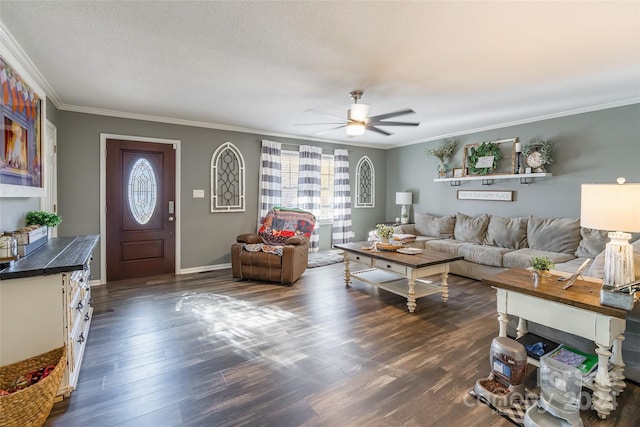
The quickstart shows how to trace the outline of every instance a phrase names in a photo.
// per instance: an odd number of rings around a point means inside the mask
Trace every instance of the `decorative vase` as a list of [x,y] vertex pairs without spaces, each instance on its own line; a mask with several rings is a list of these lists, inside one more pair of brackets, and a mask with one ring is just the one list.
[[383,243],[388,244],[389,242],[389,237],[380,237],[380,242]]
[[446,177],[447,167],[446,163],[442,162],[441,161],[438,165],[438,175],[441,179],[442,178]]
[[550,277],[550,271],[548,270],[534,270],[533,277],[534,275],[534,284],[537,285],[540,279],[546,278]]

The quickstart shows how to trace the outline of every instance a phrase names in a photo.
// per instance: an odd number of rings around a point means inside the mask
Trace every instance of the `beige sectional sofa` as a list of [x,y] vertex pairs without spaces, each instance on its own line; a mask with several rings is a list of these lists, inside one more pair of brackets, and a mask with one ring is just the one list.
[[509,268],[526,268],[530,266],[530,258],[537,256],[546,256],[556,264],[555,270],[573,272],[588,258],[594,259],[585,275],[601,278],[604,259],[604,250],[607,240],[607,232],[581,227],[578,218],[547,218],[534,216],[505,218],[494,215],[484,214],[474,217],[461,213],[445,216],[437,216],[421,213],[415,213],[415,224],[396,226],[396,232],[417,235],[416,240],[406,245],[463,256],[464,260],[453,262],[450,273],[479,280]]
[[[459,255],[465,258],[451,264],[450,273],[479,280],[510,268],[526,268],[530,266],[530,259],[535,256],[547,256],[556,264],[555,270],[574,273],[587,257],[593,260],[584,275],[602,279],[604,267],[604,252],[608,232],[581,227],[578,218],[547,218],[534,216],[506,218],[485,214],[474,217],[461,213],[445,216],[415,213],[415,224],[396,226],[396,233],[413,234],[417,236],[416,240],[406,245]],[[626,365],[625,374],[627,378],[640,383],[640,302],[627,317],[627,329],[623,343],[623,356]],[[594,352],[594,343],[539,325],[529,325],[529,331],[586,351]],[[640,234],[632,236],[636,279],[640,279]],[[510,320],[510,336],[515,334],[515,319]]]

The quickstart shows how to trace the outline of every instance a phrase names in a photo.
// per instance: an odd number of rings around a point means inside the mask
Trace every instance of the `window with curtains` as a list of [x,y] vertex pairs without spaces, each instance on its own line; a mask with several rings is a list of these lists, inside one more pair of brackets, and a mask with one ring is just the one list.
[[356,198],[355,207],[362,208],[370,208],[375,207],[375,173],[373,164],[368,156],[363,156],[359,161],[356,168]]
[[[295,151],[282,150],[281,159],[281,182],[282,204],[285,207],[298,207],[298,185],[299,163],[299,154]],[[319,220],[326,223],[333,221],[334,166],[333,155],[329,155],[323,154],[321,168],[321,207]]]

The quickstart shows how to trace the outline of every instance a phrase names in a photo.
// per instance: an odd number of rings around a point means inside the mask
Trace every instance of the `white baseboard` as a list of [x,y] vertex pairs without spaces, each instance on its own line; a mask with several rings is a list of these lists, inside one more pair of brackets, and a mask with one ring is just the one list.
[[206,272],[211,271],[224,269],[231,268],[231,263],[225,263],[227,264],[222,264],[202,266],[189,268],[181,269],[178,274],[186,274]]
[[[181,275],[184,274],[199,273],[218,270],[224,269],[231,268],[231,263],[225,263],[227,264],[222,264],[202,266],[183,269],[180,270],[177,274]],[[104,285],[105,283],[98,279],[90,281],[90,286],[92,287]]]
[[89,284],[90,286],[91,287],[100,286],[105,284],[100,279],[96,279],[94,280],[90,280]]

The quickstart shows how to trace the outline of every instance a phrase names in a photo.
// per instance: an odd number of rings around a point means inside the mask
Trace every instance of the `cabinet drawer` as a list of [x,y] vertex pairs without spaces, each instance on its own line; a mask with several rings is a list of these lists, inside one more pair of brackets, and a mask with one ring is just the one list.
[[401,265],[399,265],[383,260],[378,259],[374,259],[374,265],[375,267],[384,269],[388,270],[404,275],[406,275],[406,267]]
[[363,263],[367,265],[372,265],[372,258],[362,255],[358,254],[348,253],[348,257],[351,262],[358,262]]
[[[76,371],[79,367],[81,358],[83,354],[87,339],[93,311],[92,307],[87,307],[80,316],[77,317],[77,322],[72,330],[68,339],[68,358],[69,376],[77,381],[77,373]],[[73,385],[76,381],[71,381]]]

